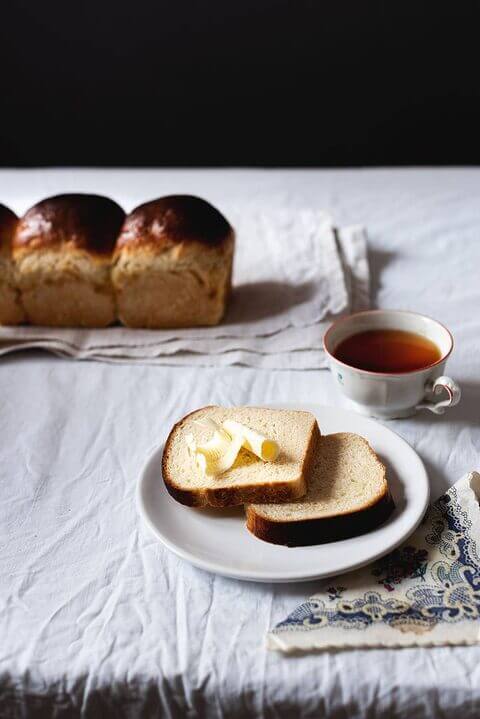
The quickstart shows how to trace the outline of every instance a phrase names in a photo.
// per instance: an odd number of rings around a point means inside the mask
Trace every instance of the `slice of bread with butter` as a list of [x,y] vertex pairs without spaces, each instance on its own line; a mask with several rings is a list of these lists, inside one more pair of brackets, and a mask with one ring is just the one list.
[[168,492],[178,501],[188,506],[208,506],[224,507],[249,503],[266,503],[289,502],[305,495],[307,488],[306,478],[320,437],[320,432],[315,418],[310,412],[249,407],[226,408],[210,406],[192,412],[175,425],[167,438],[162,461],[163,478]]
[[249,407],[224,408],[211,405],[191,413],[174,426],[166,442],[163,458],[163,478],[168,491],[176,500],[188,506],[211,506],[222,507],[245,504],[247,527],[251,533],[267,542],[289,546],[303,546],[341,540],[368,532],[382,524],[390,515],[394,508],[386,478],[385,467],[364,438],[353,433],[339,433],[321,436],[315,417],[310,412]]

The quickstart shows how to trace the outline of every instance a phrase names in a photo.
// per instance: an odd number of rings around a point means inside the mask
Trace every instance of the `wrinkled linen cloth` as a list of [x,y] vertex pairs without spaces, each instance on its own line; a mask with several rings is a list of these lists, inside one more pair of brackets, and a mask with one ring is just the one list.
[[[196,569],[164,548],[141,522],[135,506],[135,487],[143,465],[179,416],[209,403],[230,405],[291,402],[339,405],[340,399],[328,371],[263,370],[236,366],[210,368],[73,362],[34,351],[2,357],[0,370],[0,717],[116,719],[147,717],[267,718],[402,719],[477,719],[480,715],[480,648],[476,646],[328,651],[294,656],[266,650],[265,634],[320,588],[321,582],[268,585],[231,580]],[[259,196],[280,209],[325,207],[343,227],[357,221],[369,227],[369,258],[374,302],[376,306],[417,310],[440,319],[453,331],[456,345],[446,371],[462,385],[462,403],[438,417],[426,412],[386,424],[409,442],[423,459],[430,477],[432,501],[441,496],[464,473],[479,464],[480,253],[480,170],[448,170],[316,171],[0,171],[0,200],[21,213],[39,197],[63,191],[93,191],[116,196],[128,210],[145,199],[174,191],[205,195],[222,209],[229,202]]]
[[292,211],[279,209],[259,210],[256,204],[246,203],[240,208],[233,206],[226,213],[237,233],[234,269],[234,286],[226,317],[220,325],[213,327],[155,330],[131,329],[119,326],[104,329],[56,328],[25,326],[0,328],[0,355],[24,349],[46,349],[60,356],[111,362],[213,366],[237,364],[275,369],[309,369],[327,366],[322,344],[323,333],[334,316],[367,308],[369,304],[369,280],[366,231],[361,227],[351,226],[336,229],[328,213],[305,209]]
[[287,652],[337,648],[434,645],[477,644],[480,638],[480,473],[472,472],[460,480],[435,502],[414,534],[396,550],[365,568],[346,574],[334,582],[326,581],[324,589],[302,604],[267,635],[268,648]]

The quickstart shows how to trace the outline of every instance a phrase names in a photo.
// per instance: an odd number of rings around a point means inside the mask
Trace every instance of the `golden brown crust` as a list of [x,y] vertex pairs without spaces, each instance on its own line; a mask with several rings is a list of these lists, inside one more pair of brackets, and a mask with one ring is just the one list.
[[0,250],[5,250],[10,251],[12,239],[14,234],[18,219],[14,212],[4,205],[0,204]]
[[0,204],[0,325],[16,325],[25,321],[25,316],[20,295],[15,278],[14,264],[12,254],[12,242],[18,219],[16,215],[10,209],[5,206]]
[[283,503],[292,501],[303,496],[306,490],[305,484],[293,485],[293,482],[277,482],[259,487],[255,485],[243,485],[239,487],[222,487],[217,489],[199,490],[185,490],[178,487],[172,482],[171,477],[164,474],[164,481],[168,492],[175,500],[187,506],[194,507],[210,506],[217,507],[225,507],[242,505],[246,503],[263,502],[272,503],[276,502]]
[[227,220],[213,205],[198,197],[187,195],[172,195],[157,199],[141,205],[134,209],[126,218],[116,246],[116,255],[122,250],[136,250],[140,248],[160,252],[179,244],[194,243],[210,248],[220,248],[233,238],[233,230]]
[[252,506],[246,506],[246,519],[247,529],[258,538],[271,543],[289,546],[306,546],[332,542],[358,536],[373,530],[386,521],[396,507],[388,490],[375,504],[369,506],[365,509],[330,517],[324,517],[316,519],[289,521],[275,521],[258,514]]
[[77,193],[60,195],[44,199],[28,210],[18,223],[13,241],[14,255],[23,253],[27,250],[37,250],[62,248],[82,251],[99,256],[111,256],[126,214],[117,203],[104,196]]
[[172,453],[172,440],[175,433],[189,418],[209,407],[204,407],[188,414],[174,425],[166,441],[162,461],[162,473],[165,485],[170,495],[179,502],[187,506],[194,507],[207,506],[224,507],[250,503],[284,503],[303,497],[306,491],[306,483],[305,478],[314,455],[320,435],[319,425],[315,422],[308,449],[302,465],[298,483],[290,482],[270,482],[260,485],[243,485],[239,487],[221,487],[202,490],[198,489],[186,490],[178,486],[169,470],[169,465]]

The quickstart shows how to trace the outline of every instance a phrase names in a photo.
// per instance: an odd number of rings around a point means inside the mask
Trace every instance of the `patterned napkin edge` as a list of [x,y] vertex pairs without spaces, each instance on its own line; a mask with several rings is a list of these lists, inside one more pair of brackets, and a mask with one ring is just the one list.
[[[319,629],[312,629],[301,624],[303,618],[308,621],[312,611],[312,604],[319,598],[314,594],[308,601],[298,607],[282,622],[266,635],[266,645],[268,649],[285,653],[291,653],[327,650],[406,647],[410,646],[435,646],[474,645],[480,643],[480,624],[473,619],[448,624],[448,638],[445,634],[445,626],[441,621],[426,633],[416,633],[412,627],[404,633],[384,623],[368,626],[365,635],[365,641],[353,630],[348,630],[335,626],[323,626]],[[469,531],[469,536],[474,544],[474,551],[478,561],[478,551],[480,547],[480,473],[473,471],[464,476],[434,503],[428,514],[448,498],[458,497],[457,510],[461,515]],[[411,537],[422,531],[422,524]],[[288,624],[292,618],[294,623],[294,628]]]

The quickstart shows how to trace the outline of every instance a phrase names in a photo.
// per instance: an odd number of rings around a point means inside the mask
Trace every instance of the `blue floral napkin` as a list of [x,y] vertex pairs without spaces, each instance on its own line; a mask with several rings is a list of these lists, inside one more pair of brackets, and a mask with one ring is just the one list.
[[472,472],[461,479],[432,505],[419,528],[401,547],[367,567],[329,581],[322,590],[300,606],[267,635],[268,648],[283,651],[306,651],[331,648],[432,645],[474,644],[480,641],[480,473]]

